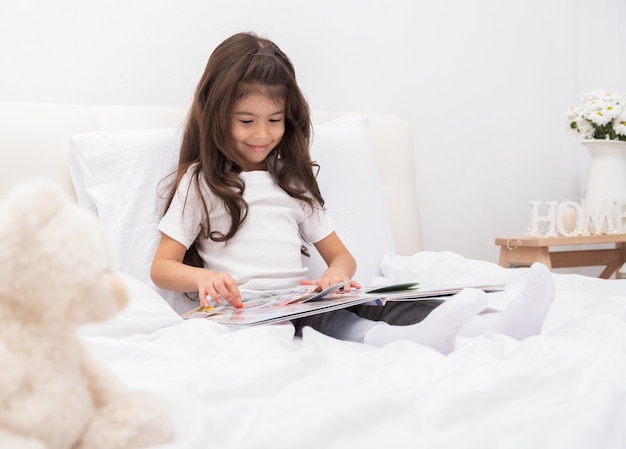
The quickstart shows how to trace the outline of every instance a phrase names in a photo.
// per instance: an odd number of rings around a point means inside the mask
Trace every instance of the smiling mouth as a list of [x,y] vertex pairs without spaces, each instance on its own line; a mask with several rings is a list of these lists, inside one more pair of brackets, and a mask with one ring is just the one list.
[[262,152],[266,150],[269,146],[270,145],[252,145],[248,144],[248,146],[252,151],[257,152]]

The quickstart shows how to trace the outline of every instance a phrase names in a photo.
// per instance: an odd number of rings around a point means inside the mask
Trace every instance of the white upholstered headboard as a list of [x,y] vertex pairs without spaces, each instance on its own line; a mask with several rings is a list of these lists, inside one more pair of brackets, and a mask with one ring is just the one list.
[[[123,129],[179,127],[184,123],[186,112],[184,108],[144,106],[92,106],[20,102],[0,102],[0,198],[14,185],[25,180],[38,177],[51,178],[73,195],[74,193],[67,166],[67,160],[69,136],[90,131],[107,131]],[[410,130],[406,121],[400,117],[389,115],[368,115],[370,131],[381,176],[387,205],[392,224],[392,230],[397,253],[404,255],[412,254],[421,248],[419,221],[413,151]],[[314,111],[313,117],[315,124],[349,114]]]

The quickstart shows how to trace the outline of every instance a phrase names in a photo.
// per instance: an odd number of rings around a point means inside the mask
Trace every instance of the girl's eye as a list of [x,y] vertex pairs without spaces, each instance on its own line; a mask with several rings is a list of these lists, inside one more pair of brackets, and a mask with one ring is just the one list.
[[251,120],[240,120],[240,124],[241,123],[245,125],[248,125],[254,122]]
[[272,122],[273,124],[282,122],[282,119],[271,119],[269,120],[271,124]]

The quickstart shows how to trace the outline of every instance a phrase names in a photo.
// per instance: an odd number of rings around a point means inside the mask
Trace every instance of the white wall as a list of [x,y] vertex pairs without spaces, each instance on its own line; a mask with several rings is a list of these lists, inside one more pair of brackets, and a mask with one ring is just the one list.
[[0,0],[0,100],[59,102],[94,104],[153,104],[186,106],[213,47],[236,31],[253,30],[272,39],[290,55],[296,66],[303,89],[315,109],[396,113],[408,118],[414,132],[424,250],[453,250],[467,257],[498,261],[493,237],[523,233],[529,221],[528,201],[579,198],[584,195],[586,155],[577,138],[565,133],[564,116],[566,109],[577,103],[579,92],[600,87],[626,92],[626,62],[623,51],[626,46],[626,2],[619,0],[529,0],[522,2],[495,0],[450,0],[443,2],[420,0],[237,0],[107,0]]

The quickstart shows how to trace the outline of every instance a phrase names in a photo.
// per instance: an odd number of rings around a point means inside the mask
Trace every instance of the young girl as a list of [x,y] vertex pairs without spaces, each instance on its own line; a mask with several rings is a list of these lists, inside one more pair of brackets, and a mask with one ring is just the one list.
[[[347,281],[346,289],[361,287],[353,278],[356,262],[335,232],[333,221],[326,213],[315,175],[317,165],[310,159],[309,148],[312,128],[309,107],[297,84],[294,69],[289,59],[273,42],[248,33],[232,35],[220,44],[209,58],[205,71],[197,87],[184,132],[177,174],[169,192],[166,212],[159,225],[162,236],[150,271],[155,285],[167,290],[197,293],[202,306],[226,301],[234,307],[243,307],[246,299],[261,294],[275,294],[288,291],[298,284],[313,284],[323,288]],[[461,331],[467,335],[495,331],[520,338],[539,333],[554,294],[550,273],[544,266],[536,265],[530,270],[524,290],[502,314],[478,315],[487,306],[483,291],[465,290],[435,309],[426,309],[418,302],[398,307],[378,307],[376,321],[361,317],[369,307],[334,311],[294,321],[297,330],[307,325],[336,338],[379,345],[400,339],[410,339],[446,353],[453,349],[456,336]],[[301,259],[304,241],[313,243],[328,267],[319,278],[308,280]],[[397,321],[400,314],[403,325],[387,324]]]

